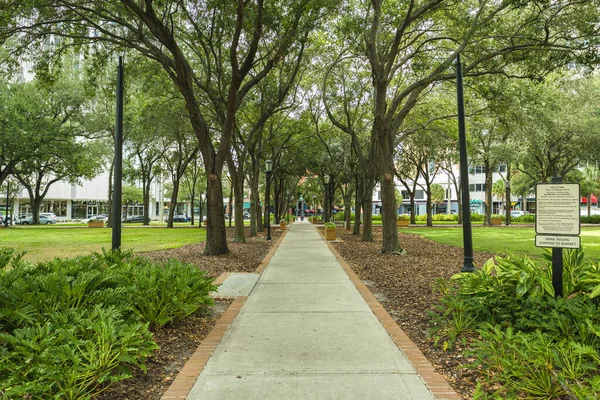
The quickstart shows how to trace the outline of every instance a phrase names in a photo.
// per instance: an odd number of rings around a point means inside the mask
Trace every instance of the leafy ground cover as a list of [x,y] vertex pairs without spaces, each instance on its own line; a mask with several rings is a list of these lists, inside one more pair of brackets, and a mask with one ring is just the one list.
[[[472,230],[474,250],[498,254],[504,254],[527,255],[538,259],[542,249],[535,247],[535,231],[533,227],[520,227],[510,226],[508,227],[478,227]],[[432,228],[411,227],[402,229],[402,233],[416,234],[428,239],[441,243],[462,248],[463,244],[462,231],[461,227],[453,228],[436,227]],[[600,260],[600,229],[592,227],[583,227],[581,231],[581,243],[587,257]]]
[[[50,260],[56,257],[72,257],[78,255],[84,255],[94,252],[99,252],[103,248],[110,248],[112,240],[112,230],[86,227],[77,228],[54,226],[30,226],[28,227],[9,228],[0,229],[0,247],[13,247],[18,252],[27,251],[23,259],[34,262]],[[122,232],[122,249],[131,249],[135,252],[152,251],[179,247],[204,241],[206,237],[206,231],[202,228],[171,229],[163,228],[143,228],[126,226]]]
[[177,323],[214,303],[208,294],[218,287],[212,284],[213,279],[194,266],[172,259],[161,265],[140,257],[133,257],[132,252],[107,252],[67,259],[59,259],[35,264],[25,261],[10,248],[0,250],[0,287],[4,288],[0,301],[0,377],[0,394],[6,398],[50,398],[85,399],[101,392],[112,383],[130,378],[132,368],[146,370],[146,361],[158,347],[150,330]]

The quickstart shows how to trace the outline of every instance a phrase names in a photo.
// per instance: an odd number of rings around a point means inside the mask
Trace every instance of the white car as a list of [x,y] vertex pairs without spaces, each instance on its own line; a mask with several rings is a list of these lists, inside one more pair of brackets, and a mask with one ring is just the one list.
[[[56,224],[57,222],[57,216],[53,213],[40,213],[39,218],[40,216],[40,224]],[[20,220],[22,221],[18,222],[23,225],[26,225],[33,224],[33,217],[31,216]]]
[[510,213],[511,217],[519,217],[524,215],[524,212],[519,210],[512,210]]

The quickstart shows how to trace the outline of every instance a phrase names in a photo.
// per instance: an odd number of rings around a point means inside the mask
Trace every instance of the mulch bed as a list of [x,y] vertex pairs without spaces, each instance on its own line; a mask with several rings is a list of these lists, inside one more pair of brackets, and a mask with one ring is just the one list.
[[[359,236],[354,236],[350,232],[338,228],[337,235],[343,241],[333,242],[335,248],[373,293],[381,304],[396,321],[440,373],[442,373],[457,392],[465,398],[471,398],[477,382],[477,376],[475,370],[461,368],[470,361],[462,355],[460,344],[447,351],[433,345],[433,341],[428,335],[430,325],[428,312],[432,309],[440,295],[433,290],[436,281],[441,278],[446,279],[459,272],[463,263],[463,249],[442,244],[414,235],[400,233],[400,244],[407,253],[402,255],[384,255],[379,252],[382,246],[381,228],[373,228],[374,242],[362,242]],[[474,252],[474,265],[481,266],[493,254]]]
[[283,231],[271,226],[271,241],[265,240],[266,235],[266,231],[258,234],[260,236],[249,237],[249,228],[246,228],[246,244],[233,243],[233,228],[227,228],[228,245],[230,253],[218,256],[207,256],[203,254],[205,246],[205,242],[186,246],[179,248],[150,252],[138,253],[154,261],[162,262],[170,258],[174,258],[184,262],[193,264],[197,266],[201,269],[207,271],[209,275],[216,278],[223,273],[228,272],[254,272],[268,252],[272,245],[277,242]]
[[[160,328],[154,330],[154,339],[160,347],[147,362],[147,374],[135,368],[132,378],[114,384],[96,398],[102,400],[149,400],[160,399],[185,363],[208,334],[230,303],[219,301],[211,308],[208,315],[197,314],[189,317],[177,324]],[[173,258],[196,265],[215,278],[226,272],[254,272],[268,252],[283,233],[277,229],[271,229],[272,241],[266,241],[264,236],[246,237],[247,244],[232,243],[234,229],[228,228],[227,232],[230,252],[229,254],[218,256],[204,256],[204,243],[189,245],[176,249],[142,253],[139,254],[158,262]],[[249,228],[245,233],[249,235]]]

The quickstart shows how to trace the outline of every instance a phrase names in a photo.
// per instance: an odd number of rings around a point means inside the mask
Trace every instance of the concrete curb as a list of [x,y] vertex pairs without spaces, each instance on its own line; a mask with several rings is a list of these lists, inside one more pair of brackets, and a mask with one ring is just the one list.
[[[188,395],[212,354],[247,300],[247,296],[228,297],[216,296],[214,300],[232,300],[232,302],[224,313],[219,319],[211,331],[202,342],[191,357],[187,360],[185,364],[162,397],[161,400],[185,399]],[[265,257],[261,262],[256,270],[258,274],[262,273],[275,253],[285,236],[287,230],[272,247]],[[223,283],[232,273],[222,273],[214,282],[217,284]]]
[[404,354],[431,391],[436,399],[441,400],[461,400],[462,398],[449,384],[444,377],[432,365],[418,348],[377,300],[367,287],[337,251],[330,242],[325,241],[327,245],[343,268],[344,270],[372,311],[377,317],[392,339]]

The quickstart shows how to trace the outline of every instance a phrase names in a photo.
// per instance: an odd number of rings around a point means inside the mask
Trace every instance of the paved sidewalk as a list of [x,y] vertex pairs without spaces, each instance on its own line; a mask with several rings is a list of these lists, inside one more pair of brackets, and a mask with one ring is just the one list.
[[325,400],[342,399],[433,399],[433,395],[402,352],[391,339],[314,227],[306,222],[297,222],[293,224],[236,318],[212,355],[187,398],[197,400],[250,399],[321,399]]

